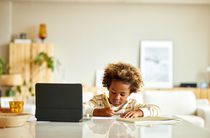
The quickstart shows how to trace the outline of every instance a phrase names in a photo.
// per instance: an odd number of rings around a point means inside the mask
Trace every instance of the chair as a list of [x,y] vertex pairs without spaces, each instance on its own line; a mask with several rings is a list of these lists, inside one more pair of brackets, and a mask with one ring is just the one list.
[[197,99],[196,98],[193,92],[189,91],[144,91],[146,92],[138,93],[143,95],[143,102],[146,103],[154,104],[159,106],[161,110],[161,115],[175,115],[179,116],[179,117],[199,126],[204,127],[204,126],[210,128],[210,108],[209,103],[207,99],[203,100]]

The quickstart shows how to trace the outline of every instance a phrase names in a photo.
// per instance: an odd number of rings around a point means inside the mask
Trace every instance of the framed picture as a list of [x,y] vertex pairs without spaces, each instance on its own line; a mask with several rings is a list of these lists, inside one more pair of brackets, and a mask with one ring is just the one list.
[[173,87],[173,72],[172,68],[173,68],[172,64],[173,62],[172,47],[173,45],[171,41],[143,41],[141,42],[140,55],[140,67],[144,83],[144,87],[147,88],[169,88]]

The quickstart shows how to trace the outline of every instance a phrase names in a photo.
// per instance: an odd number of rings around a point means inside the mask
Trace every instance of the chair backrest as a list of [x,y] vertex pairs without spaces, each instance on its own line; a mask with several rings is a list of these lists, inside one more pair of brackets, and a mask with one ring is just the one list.
[[190,91],[146,91],[144,92],[143,93],[143,97],[144,103],[154,104],[159,106],[161,110],[161,113],[162,115],[167,114],[173,114],[190,115],[195,114],[196,108],[196,99],[194,93]]
[[82,93],[83,97],[83,103],[87,102],[91,99],[93,98],[94,94],[93,92],[84,92]]

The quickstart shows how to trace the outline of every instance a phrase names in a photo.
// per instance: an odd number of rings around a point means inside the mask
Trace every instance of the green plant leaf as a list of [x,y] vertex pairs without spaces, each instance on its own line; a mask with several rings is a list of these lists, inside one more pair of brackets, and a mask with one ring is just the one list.
[[44,52],[40,52],[35,58],[33,62],[34,64],[41,65],[48,59],[48,55]]
[[36,57],[34,61],[33,62],[34,64],[42,66],[41,65],[45,63],[46,63],[47,67],[48,68],[52,70],[53,71],[54,71],[55,65],[54,59],[53,58],[48,56],[47,53],[43,52],[40,52]]
[[11,89],[13,88],[8,88],[10,89],[6,90],[6,96],[10,96],[8,97],[13,96],[15,95],[15,92]]
[[0,75],[3,74],[5,74],[7,71],[7,65],[4,60],[0,58]]
[[47,67],[53,71],[54,71],[54,62],[52,58],[48,58],[47,63]]
[[19,93],[21,93],[21,86],[19,84],[16,88]]

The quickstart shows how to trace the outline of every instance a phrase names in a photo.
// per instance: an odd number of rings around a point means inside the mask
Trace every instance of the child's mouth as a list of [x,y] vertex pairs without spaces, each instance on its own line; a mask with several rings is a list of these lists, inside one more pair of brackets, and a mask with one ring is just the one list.
[[120,101],[113,101],[113,105],[120,105]]

